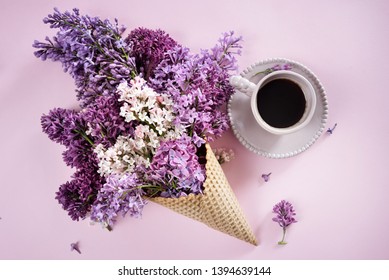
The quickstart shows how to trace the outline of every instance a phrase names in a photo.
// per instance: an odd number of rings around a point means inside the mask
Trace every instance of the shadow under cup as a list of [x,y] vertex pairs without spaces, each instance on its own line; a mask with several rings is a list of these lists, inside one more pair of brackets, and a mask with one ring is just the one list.
[[278,71],[271,74],[262,81],[258,86],[257,92],[252,100],[252,108],[255,117],[261,126],[268,131],[275,134],[285,134],[294,132],[304,127],[311,120],[316,104],[316,98],[314,90],[309,81],[299,74],[288,71]]

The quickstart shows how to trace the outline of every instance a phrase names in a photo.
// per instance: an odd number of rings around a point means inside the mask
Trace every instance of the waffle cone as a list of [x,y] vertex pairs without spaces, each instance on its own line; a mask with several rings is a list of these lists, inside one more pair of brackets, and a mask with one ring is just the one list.
[[160,197],[148,198],[150,200],[183,215],[203,223],[214,229],[232,236],[257,246],[257,241],[229,184],[226,177],[209,144],[206,144],[206,179],[204,183],[204,189],[203,194],[196,195],[192,194],[185,197],[175,198],[164,198]]

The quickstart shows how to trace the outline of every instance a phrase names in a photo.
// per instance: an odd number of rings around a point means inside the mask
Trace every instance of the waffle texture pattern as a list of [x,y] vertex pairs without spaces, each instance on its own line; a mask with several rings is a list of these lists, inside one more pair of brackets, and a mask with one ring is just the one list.
[[256,238],[246,219],[242,210],[230,186],[224,173],[209,144],[206,144],[206,180],[204,183],[204,191],[202,195],[196,195],[192,194],[185,197],[175,198],[161,198],[163,197],[147,198],[150,200],[183,215],[203,223],[214,229],[252,244],[256,246],[257,242]]

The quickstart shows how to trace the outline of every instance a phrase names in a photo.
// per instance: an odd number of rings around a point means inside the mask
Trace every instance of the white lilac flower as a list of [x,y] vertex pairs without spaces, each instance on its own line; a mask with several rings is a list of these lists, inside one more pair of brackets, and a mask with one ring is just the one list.
[[175,130],[175,126],[173,123],[175,119],[173,112],[173,101],[166,95],[156,93],[153,89],[146,85],[146,81],[140,77],[136,77],[130,81],[130,86],[127,82],[123,82],[118,86],[117,90],[120,96],[118,100],[124,102],[120,110],[120,115],[125,118],[126,123],[135,120],[140,121],[141,124],[150,126],[159,136],[163,136],[168,130]]
[[94,150],[94,151],[97,156],[100,176],[108,176],[112,174],[121,174],[129,172],[134,172],[136,168],[142,166],[148,168],[150,164],[150,160],[153,154],[154,155],[162,140],[168,140],[175,139],[181,135],[177,132],[173,131],[166,135],[167,137],[160,138],[154,130],[150,129],[150,126],[139,124],[135,129],[133,137],[129,136],[119,136],[116,142],[113,146],[106,148],[101,144],[97,145]]
[[119,136],[116,142],[113,146],[106,149],[101,145],[97,145],[94,151],[98,158],[99,173],[103,176],[108,176],[112,174],[121,174],[129,172],[133,172],[137,166],[141,165],[146,167],[150,164],[147,155],[148,150],[141,138],[136,140],[129,137]]

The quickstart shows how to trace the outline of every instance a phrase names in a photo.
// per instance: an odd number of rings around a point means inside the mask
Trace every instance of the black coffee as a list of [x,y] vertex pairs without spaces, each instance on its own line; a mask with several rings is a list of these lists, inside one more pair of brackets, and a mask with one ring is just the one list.
[[297,123],[302,117],[304,113],[306,105],[306,101],[302,90],[299,85],[292,81],[287,79],[277,79],[269,82],[260,89],[257,96],[257,105],[258,111],[264,121],[272,127],[281,128],[287,128]]

